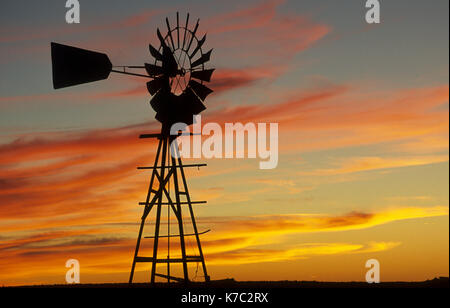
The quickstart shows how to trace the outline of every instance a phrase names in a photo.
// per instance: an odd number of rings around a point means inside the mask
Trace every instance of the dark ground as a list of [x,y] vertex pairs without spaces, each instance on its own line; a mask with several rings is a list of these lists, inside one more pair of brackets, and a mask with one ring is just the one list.
[[328,282],[306,281],[235,281],[234,279],[218,280],[207,283],[196,282],[192,282],[187,285],[180,283],[172,283],[169,285],[166,283],[156,283],[153,287],[148,283],[135,283],[131,285],[123,283],[89,284],[38,285],[26,286],[20,286],[26,288],[147,288],[151,287],[162,288],[210,288],[243,289],[266,289],[289,288],[450,288],[449,277],[441,277],[419,282],[382,282],[378,284],[369,284],[365,282]]

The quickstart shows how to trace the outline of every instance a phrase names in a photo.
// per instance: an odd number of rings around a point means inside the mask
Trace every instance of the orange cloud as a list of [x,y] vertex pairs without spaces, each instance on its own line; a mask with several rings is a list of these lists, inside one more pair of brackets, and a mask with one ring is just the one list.
[[[316,243],[286,244],[282,239],[281,235],[309,232],[331,232],[361,229],[401,220],[448,215],[448,207],[411,207],[395,208],[373,213],[351,213],[339,216],[327,215],[280,215],[245,217],[228,217],[200,219],[201,224],[214,224],[214,232],[203,237],[203,246],[208,263],[213,265],[258,263],[302,259],[320,255],[331,255],[380,252],[398,247],[399,242],[370,242],[365,244],[340,242],[334,243]],[[10,239],[3,239],[0,248],[0,271],[3,283],[41,283],[45,272],[50,278],[45,281],[55,282],[55,279],[63,279],[65,271],[64,262],[70,258],[77,258],[81,262],[84,275],[97,275],[119,273],[122,281],[126,279],[130,266],[138,224],[118,224],[94,225],[70,229],[24,235]],[[151,253],[152,239],[146,239],[140,254],[145,255]],[[161,255],[166,255],[167,239],[161,239]],[[174,253],[178,244],[174,241],[171,246]],[[276,248],[270,248],[274,243],[278,243]],[[11,265],[10,259],[17,260]]]
[[284,0],[272,0],[270,1],[264,1],[250,7],[230,12],[223,13],[205,21],[211,29],[211,33],[219,33],[263,27],[275,17],[276,9],[279,5],[285,2]]
[[[120,181],[122,189],[115,188],[118,193],[111,193],[109,200],[114,204],[130,195],[137,194],[137,186],[144,190],[144,185],[136,186],[132,179],[136,175],[135,166],[151,161],[154,141],[144,141],[137,138],[140,133],[151,129],[158,130],[158,125],[154,122],[112,129],[98,130],[79,133],[49,133],[32,137],[21,137],[10,143],[0,146],[0,159],[3,171],[1,179],[0,198],[2,202],[0,213],[10,218],[34,214],[39,215],[49,214],[53,211],[59,215],[72,210],[66,204],[94,204],[98,199],[94,190],[101,191]],[[415,121],[424,122],[419,114],[426,114],[428,109],[441,104],[447,97],[448,86],[402,91],[393,97],[379,103],[385,106],[377,112],[385,114],[405,112],[415,116],[409,116],[405,126],[389,117],[376,116],[369,112],[361,112],[362,108],[373,109],[373,101],[355,111],[339,106],[343,120],[334,120],[335,102],[349,93],[349,87],[330,85],[324,88],[313,89],[306,91],[297,99],[273,105],[255,105],[221,108],[215,110],[208,116],[208,120],[224,123],[224,121],[259,122],[267,120],[280,122],[280,135],[294,131],[300,134],[307,132],[316,134],[314,139],[295,138],[296,142],[289,145],[281,145],[283,151],[292,150],[309,150],[319,148],[329,148],[356,145],[407,138],[418,136],[422,137],[430,131],[436,131],[433,126],[448,132],[448,128],[438,123],[444,112],[432,112],[424,125],[413,125]],[[341,167],[318,171],[328,173],[344,173],[438,162],[448,160],[446,155],[413,156],[409,155],[389,158],[358,158],[345,161]],[[350,134],[335,134],[343,125],[358,127],[357,132],[352,129]],[[334,131],[332,139],[320,137],[324,134],[329,135],[329,130]],[[303,119],[295,121],[295,126],[291,126],[291,121],[299,116]],[[323,124],[314,124],[311,119]],[[393,125],[397,126],[396,130],[389,126]],[[370,115],[366,120],[363,115]],[[350,102],[350,107],[356,103]],[[375,129],[378,133],[372,134]],[[385,133],[379,134],[382,129]]]
[[262,57],[273,63],[279,63],[288,60],[295,54],[311,46],[331,31],[330,27],[325,25],[312,22],[307,17],[295,14],[287,14],[279,12],[278,8],[286,1],[282,0],[273,0],[271,1],[263,1],[253,5],[215,16],[205,20],[206,27],[211,35],[213,45],[220,49],[236,48],[229,51],[234,52],[239,51],[239,58],[244,58],[253,59]]

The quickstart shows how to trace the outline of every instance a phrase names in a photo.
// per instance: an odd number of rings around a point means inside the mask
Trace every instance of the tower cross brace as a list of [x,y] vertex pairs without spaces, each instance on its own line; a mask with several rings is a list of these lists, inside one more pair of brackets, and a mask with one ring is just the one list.
[[[171,280],[185,283],[189,282],[188,263],[193,262],[201,263],[202,267],[204,280],[209,281],[204,257],[200,241],[200,235],[209,231],[199,233],[196,222],[192,205],[207,202],[203,201],[191,201],[184,169],[186,167],[200,167],[207,164],[197,164],[183,165],[178,148],[176,136],[160,133],[162,134],[151,134],[141,135],[140,138],[159,138],[158,146],[153,167],[138,167],[138,169],[151,169],[152,173],[148,190],[145,202],[140,202],[144,207],[129,279],[130,284],[133,280],[136,263],[143,262],[148,262],[152,264],[151,269],[151,284],[155,283],[155,277],[166,278],[169,284]],[[156,208],[154,236],[144,237],[153,239],[153,253],[151,257],[147,257],[139,256],[139,251],[141,244],[142,236],[147,219],[153,208]],[[173,212],[177,222],[179,234],[174,235],[170,234],[170,219],[168,222],[168,231],[167,235],[160,235],[161,217],[163,206],[169,206],[168,213]],[[170,238],[178,237],[180,242],[181,258],[170,258]],[[186,254],[186,242],[185,237],[194,235],[197,246],[198,255],[190,256]],[[187,206],[193,230],[192,234],[186,234],[184,229],[183,214],[183,210],[181,209]],[[158,258],[159,238],[167,238],[168,243],[167,252],[167,258]],[[183,270],[183,278],[171,276],[170,270],[173,263],[181,263]],[[156,268],[159,263],[167,263],[167,274],[157,273]],[[170,196],[170,183],[173,183],[175,200]],[[183,190],[180,190],[179,178],[181,178],[181,186]],[[186,199],[182,202],[182,195]],[[158,186],[154,189],[155,184]]]

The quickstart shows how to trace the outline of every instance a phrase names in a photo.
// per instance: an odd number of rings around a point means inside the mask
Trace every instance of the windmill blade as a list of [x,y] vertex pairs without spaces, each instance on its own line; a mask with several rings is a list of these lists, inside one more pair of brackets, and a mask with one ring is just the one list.
[[158,27],[157,29],[157,35],[160,41],[162,46],[165,47],[166,45],[164,38],[163,38],[159,29]]
[[191,77],[198,79],[203,81],[210,82],[212,74],[214,71],[214,69],[207,69],[209,70],[193,71],[191,73]]
[[204,43],[206,39],[206,33],[200,41],[199,39],[197,46],[189,57],[191,60],[195,55],[200,49]]
[[189,50],[196,34],[197,28],[198,30],[199,23],[199,19],[198,19],[195,27],[191,35],[191,38],[187,48],[186,48],[185,52],[188,53]]
[[161,53],[155,48],[150,44],[149,45],[149,49],[151,54],[156,60],[163,61],[163,57]]
[[107,55],[106,54],[65,45],[52,42],[51,45],[52,70],[53,84],[54,89],[62,88],[95,81],[107,79],[112,69],[112,65]]
[[149,92],[152,96],[156,93],[162,88],[164,84],[162,79],[158,78],[155,79],[148,82],[147,83],[147,88]]
[[186,29],[188,29],[189,19],[189,13],[187,13],[187,15],[185,27],[183,42],[183,45],[182,49],[184,50],[185,43],[186,39],[186,35],[188,30]]
[[169,22],[168,18],[166,16],[166,23],[168,30],[168,34],[170,38],[171,44],[172,44],[173,50],[175,50],[175,46],[173,38],[171,32],[172,34],[172,32]]
[[188,84],[199,98],[203,101],[205,100],[207,96],[213,92],[214,91],[204,85],[194,80],[190,80],[189,84]]
[[150,103],[151,107],[155,110],[157,114],[164,115],[165,118],[167,115],[167,105],[168,107],[167,100],[167,93],[163,93],[166,91],[159,91],[151,98]]
[[179,29],[180,31],[179,22],[179,12],[177,12],[176,14],[177,24],[177,28],[176,26],[177,32],[177,48],[181,47],[180,46],[180,35],[179,31],[180,33]]
[[168,121],[169,120],[167,116],[168,115],[162,115],[164,114],[160,113],[157,112],[155,116],[155,120],[156,118],[159,122],[164,123]]
[[183,107],[184,111],[183,114],[195,115],[200,113],[207,108],[205,106],[202,102],[193,91],[192,89],[188,87],[182,95],[180,95],[184,101],[181,107]]
[[191,67],[193,68],[202,64],[209,61],[210,59],[211,53],[213,49],[211,49],[211,50],[204,54],[197,60],[192,63]]
[[167,76],[174,77],[178,72],[178,65],[173,53],[172,52],[168,46],[164,46],[163,49],[163,61],[162,65],[164,72]]
[[188,126],[194,123],[194,120],[193,115],[187,114],[182,114],[177,116],[177,122],[180,122],[186,124]]
[[163,68],[152,64],[145,63],[145,68],[147,72],[150,76],[155,76],[163,74],[164,72]]

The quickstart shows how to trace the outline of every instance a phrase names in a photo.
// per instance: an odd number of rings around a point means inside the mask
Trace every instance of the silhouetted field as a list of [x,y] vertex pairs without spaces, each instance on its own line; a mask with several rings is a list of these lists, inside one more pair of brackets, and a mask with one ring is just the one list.
[[131,284],[125,283],[86,284],[74,284],[70,285],[66,284],[58,285],[40,285],[20,286],[27,288],[182,288],[215,288],[238,289],[265,289],[288,288],[449,288],[449,277],[440,277],[435,279],[418,282],[383,282],[376,284],[369,284],[365,282],[328,282],[306,281],[236,281],[233,279],[218,280],[207,283],[201,282],[191,282],[187,285],[182,283],[157,283],[153,286],[148,283],[135,283]]

